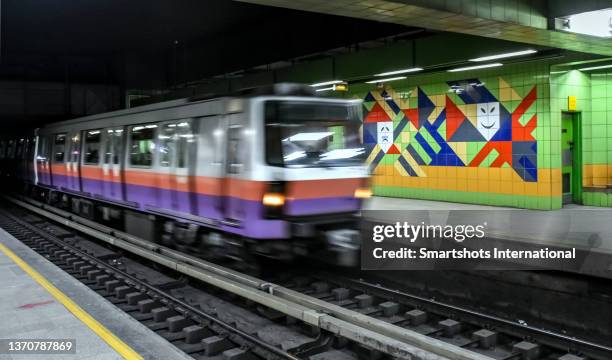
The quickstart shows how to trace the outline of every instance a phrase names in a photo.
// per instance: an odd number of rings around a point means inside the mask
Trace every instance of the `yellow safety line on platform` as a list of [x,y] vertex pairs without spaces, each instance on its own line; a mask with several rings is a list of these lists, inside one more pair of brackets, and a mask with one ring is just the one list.
[[3,244],[0,244],[0,250],[13,261],[32,278],[44,288],[63,305],[75,316],[85,324],[103,340],[124,358],[130,360],[143,359],[143,357],[126,344],[79,306],[72,300],[53,285],[44,277],[30,266],[17,255]]

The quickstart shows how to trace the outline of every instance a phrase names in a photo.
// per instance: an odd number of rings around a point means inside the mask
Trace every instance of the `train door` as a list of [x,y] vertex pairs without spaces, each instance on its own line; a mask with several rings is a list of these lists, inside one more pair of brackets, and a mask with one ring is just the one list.
[[158,139],[159,158],[160,202],[159,207],[176,211],[193,214],[193,176],[188,172],[194,167],[189,165],[194,153],[195,139],[192,129],[192,120],[179,120],[163,124],[160,129]]
[[81,192],[80,179],[80,145],[81,143],[80,134],[77,132],[70,135],[72,135],[69,142],[69,151],[66,164],[67,176],[67,184],[66,188],[73,191]]
[[226,169],[226,176],[224,184],[224,195],[225,201],[224,210],[226,219],[231,222],[240,223],[244,220],[248,204],[243,198],[249,191],[243,188],[245,183],[242,179],[245,171],[246,153],[248,146],[243,140],[244,127],[240,122],[240,114],[232,114],[228,116],[227,146]]
[[196,215],[206,218],[220,220],[224,219],[224,211],[223,182],[225,174],[225,166],[224,161],[226,154],[225,148],[226,132],[225,117],[221,116],[213,116],[196,119],[194,122],[198,135],[198,140],[197,149],[193,158],[194,184],[195,189]]
[[55,134],[53,138],[53,164],[51,170],[51,180],[53,186],[59,189],[67,187],[68,182],[67,167],[67,156],[66,152],[67,142],[67,133],[61,133],[59,134]]
[[156,207],[158,194],[157,189],[157,180],[155,164],[157,124],[148,124],[144,125],[135,125],[129,127],[127,162],[125,168],[124,175],[126,200],[144,208]]
[[81,166],[80,170],[82,190],[83,191],[92,195],[103,195],[104,190],[103,185],[100,148],[101,144],[102,133],[101,129],[85,130],[82,135],[83,143]]
[[28,138],[26,155],[25,159],[25,163],[26,173],[28,183],[33,184],[36,182],[35,165],[34,167],[35,162],[36,138],[32,137]]
[[103,196],[108,199],[113,200],[123,201],[124,199],[122,187],[123,186],[122,167],[124,136],[124,131],[121,127],[114,129],[107,129],[104,138],[104,154],[102,166],[102,170]]
[[173,209],[175,204],[173,193],[172,169],[174,165],[174,161],[176,149],[176,143],[175,139],[176,131],[176,123],[174,122],[162,124],[158,132],[158,144],[157,148],[158,152],[158,170],[156,173],[156,189],[157,193],[156,200],[157,201],[156,206],[162,209]]
[[562,144],[562,183],[563,203],[582,203],[582,164],[581,133],[580,112],[562,112],[562,132],[561,136]]
[[38,137],[37,143],[36,158],[36,168],[38,183],[45,185],[51,185],[51,174],[49,154],[49,137],[44,135]]

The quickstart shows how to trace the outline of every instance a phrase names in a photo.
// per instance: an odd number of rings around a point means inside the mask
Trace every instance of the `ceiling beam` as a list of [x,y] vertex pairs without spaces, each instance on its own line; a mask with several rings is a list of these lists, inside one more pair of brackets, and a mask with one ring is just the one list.
[[[474,0],[456,0],[450,1],[434,0],[269,0],[235,0],[242,2],[350,17],[398,24],[500,39],[504,40],[608,56],[612,56],[612,48],[610,40],[549,29],[548,9],[546,1],[516,0],[511,1],[497,0],[478,1]],[[326,26],[333,30],[333,23]]]

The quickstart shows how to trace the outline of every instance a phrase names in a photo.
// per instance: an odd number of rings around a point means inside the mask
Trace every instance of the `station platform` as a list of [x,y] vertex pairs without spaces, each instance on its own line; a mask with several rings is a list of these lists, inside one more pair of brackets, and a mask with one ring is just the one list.
[[74,339],[76,352],[72,354],[35,355],[31,354],[0,354],[0,360],[41,358],[50,359],[189,359],[187,355],[172,346],[164,339],[126,314],[117,309],[114,305],[7,233],[0,228],[0,310],[0,317],[2,321],[0,328],[0,339],[23,339],[36,340],[59,339]]
[[[492,219],[497,218],[512,224],[502,230],[496,229],[487,232],[487,241],[495,242],[496,246],[503,247],[511,244],[515,247],[529,246],[552,247],[562,249],[575,248],[581,255],[579,268],[557,269],[587,275],[612,279],[612,209],[606,208],[570,204],[558,210],[530,210],[513,208],[413,199],[378,197],[374,196],[364,204],[364,219],[383,223],[399,221],[401,217],[411,217],[410,211],[426,211],[441,214],[453,212],[453,222],[464,220],[466,224],[471,224],[480,217]],[[400,213],[406,211],[405,215]],[[401,219],[407,221],[412,219]]]

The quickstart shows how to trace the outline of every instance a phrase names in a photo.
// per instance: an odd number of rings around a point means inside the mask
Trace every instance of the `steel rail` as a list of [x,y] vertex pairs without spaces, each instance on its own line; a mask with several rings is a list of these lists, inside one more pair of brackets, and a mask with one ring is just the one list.
[[9,196],[3,197],[15,204],[76,230],[174,270],[250,300],[312,325],[366,346],[399,358],[408,359],[439,360],[445,359],[460,360],[491,360],[492,358],[427,336],[359,313],[297,292],[226,268],[129,235],[39,202],[29,199],[25,202]]
[[49,236],[30,224],[8,213],[4,210],[0,210],[0,214],[10,219],[31,231],[38,234],[48,240],[54,242],[59,246],[69,250],[75,254],[91,263],[95,263],[98,267],[103,268],[123,279],[132,283],[135,287],[143,289],[150,293],[154,293],[156,296],[164,298],[179,306],[183,309],[177,309],[177,311],[184,309],[191,313],[216,324],[228,331],[237,335],[275,355],[288,360],[299,360],[301,359],[293,355],[263,341],[211,315],[206,313],[179,299],[169,293],[159,289],[118,268],[114,267],[106,262],[58,238]]
[[330,279],[339,283],[348,283],[353,284],[356,288],[360,288],[370,292],[384,293],[397,300],[403,299],[408,302],[418,302],[433,307],[441,308],[451,312],[456,312],[483,321],[488,321],[497,324],[502,327],[508,332],[520,336],[525,330],[549,339],[539,339],[542,343],[554,348],[565,349],[558,343],[560,342],[575,346],[580,346],[580,348],[575,348],[587,353],[595,353],[601,356],[612,356],[612,347],[596,343],[583,339],[528,325],[524,325],[496,316],[483,313],[412,294],[393,289],[361,279],[343,278],[330,274],[321,274],[326,278]]

